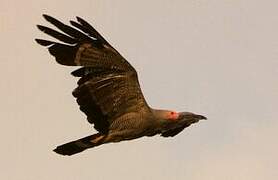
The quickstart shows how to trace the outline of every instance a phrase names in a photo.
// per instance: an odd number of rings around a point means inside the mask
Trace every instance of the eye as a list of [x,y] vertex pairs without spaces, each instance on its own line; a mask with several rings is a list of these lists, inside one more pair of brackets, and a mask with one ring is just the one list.
[[174,119],[178,119],[178,115],[179,116],[177,112],[172,111],[170,112],[169,113],[169,119],[176,120]]

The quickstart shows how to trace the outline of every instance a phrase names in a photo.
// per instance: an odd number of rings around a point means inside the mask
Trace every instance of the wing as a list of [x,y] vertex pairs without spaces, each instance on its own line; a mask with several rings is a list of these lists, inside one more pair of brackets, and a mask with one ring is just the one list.
[[167,131],[162,133],[161,136],[166,137],[173,137],[180,133],[181,132],[187,127],[190,125],[186,126],[182,126],[174,129],[171,129]]
[[103,133],[107,133],[109,127],[118,117],[122,116],[127,113],[134,112],[139,112],[149,108],[148,107],[142,94],[138,83],[136,74],[132,72],[111,72],[109,73],[101,73],[97,75],[93,73],[88,74],[83,76],[78,82],[79,86],[73,91],[73,96],[77,97],[77,101],[80,106],[80,110],[84,112],[87,116],[88,121],[94,124],[95,129]]
[[187,123],[187,122],[185,123],[181,126],[171,129],[165,132],[161,133],[161,136],[166,137],[173,137],[180,133],[181,132],[186,128],[190,126],[192,123]]
[[89,66],[97,68],[115,70],[121,70],[126,71],[128,70],[135,71],[131,65],[99,34],[94,28],[81,18],[77,17],[78,22],[70,21],[70,22],[75,28],[64,24],[50,16],[46,15],[43,15],[46,20],[51,23],[64,33],[59,32],[47,27],[40,25],[37,26],[40,30],[49,35],[59,40],[64,43],[55,42],[41,39],[36,39],[37,43],[43,46],[47,46],[49,51],[55,58],[58,63],[63,65],[72,66],[83,66],[87,67]]
[[81,18],[77,17],[77,22],[71,21],[70,22],[75,28],[68,26],[53,18],[47,15],[43,15],[45,19],[61,30],[63,33],[54,30],[44,26],[38,25],[39,29],[49,35],[61,41],[62,43],[39,39],[35,39],[40,45],[48,47],[50,53],[55,57],[57,62],[63,65],[74,66],[84,66],[76,70],[71,74],[77,77],[81,77],[78,82],[78,86],[73,92],[73,96],[77,98],[77,102],[80,106],[80,110],[86,114],[89,122],[94,124],[95,129],[102,133],[107,133],[114,120],[123,115],[130,112],[136,112],[145,111],[149,108],[142,94],[135,69],[89,24]]

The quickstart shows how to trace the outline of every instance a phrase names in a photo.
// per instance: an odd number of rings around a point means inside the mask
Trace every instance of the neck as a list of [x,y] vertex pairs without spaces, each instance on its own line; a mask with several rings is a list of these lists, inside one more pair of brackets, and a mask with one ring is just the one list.
[[168,110],[156,109],[152,109],[152,112],[154,116],[158,119],[165,119],[168,113],[172,112]]

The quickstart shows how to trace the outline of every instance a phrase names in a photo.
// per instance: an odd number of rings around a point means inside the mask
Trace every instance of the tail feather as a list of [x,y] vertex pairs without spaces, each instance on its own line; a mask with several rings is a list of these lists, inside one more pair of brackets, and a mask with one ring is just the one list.
[[66,155],[70,156],[81,152],[89,148],[91,148],[97,146],[101,144],[101,142],[98,142],[94,143],[93,140],[101,137],[101,135],[99,134],[95,134],[93,135],[92,135],[82,138],[78,140],[73,141],[59,146],[55,149],[53,151],[61,155]]

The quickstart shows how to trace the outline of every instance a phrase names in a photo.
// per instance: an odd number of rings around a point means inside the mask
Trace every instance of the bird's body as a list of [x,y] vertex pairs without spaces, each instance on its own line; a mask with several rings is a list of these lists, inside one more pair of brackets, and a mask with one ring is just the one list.
[[92,26],[82,19],[77,16],[77,22],[69,21],[73,27],[68,26],[48,15],[44,15],[45,19],[61,30],[64,34],[44,26],[38,25],[39,29],[49,35],[59,40],[64,43],[55,42],[39,39],[35,39],[39,44],[48,47],[49,51],[56,59],[59,64],[70,66],[80,66],[82,67],[72,72],[72,76],[79,77],[78,86],[73,92],[73,96],[76,98],[81,110],[87,115],[87,119],[89,123],[93,124],[98,133],[57,147],[54,151],[63,155],[70,155],[78,153],[86,149],[112,142],[116,142],[138,138],[145,136],[153,136],[159,134],[164,137],[174,136],[193,123],[195,123],[202,119],[207,119],[203,116],[187,112],[179,113],[174,111],[153,109],[147,104],[141,91],[136,71]]

